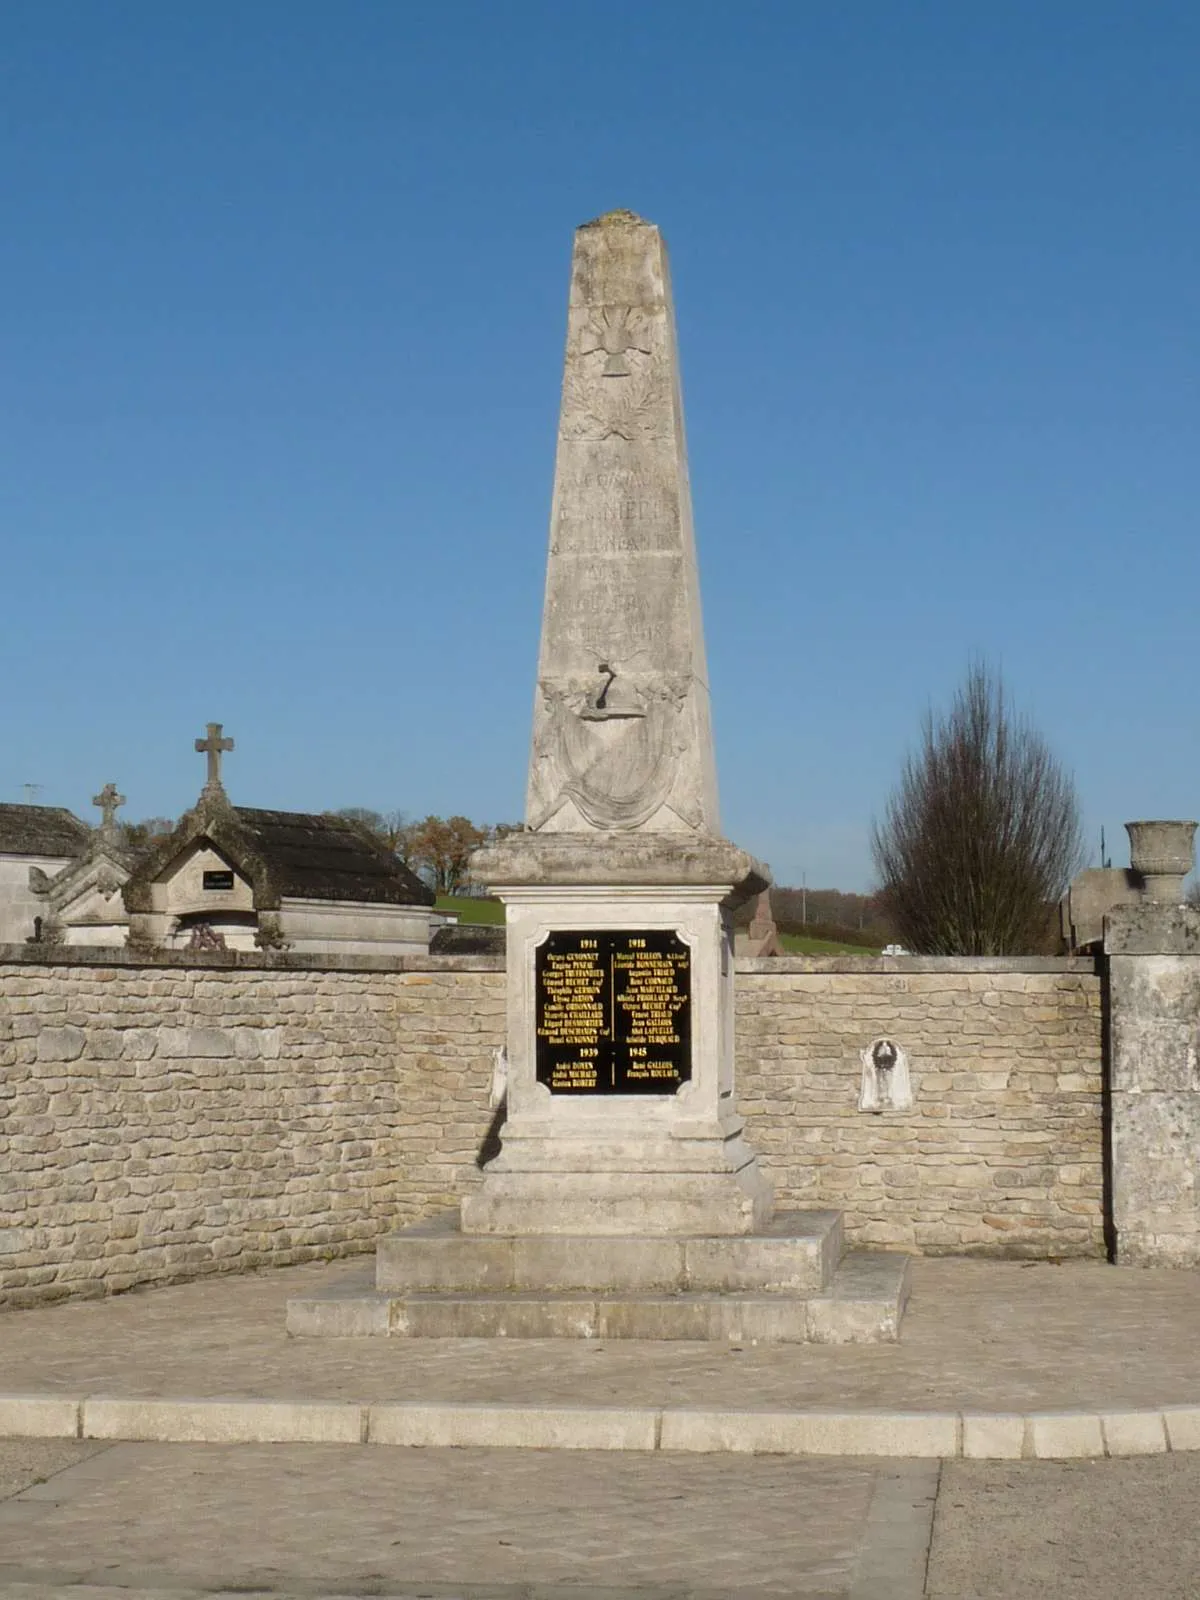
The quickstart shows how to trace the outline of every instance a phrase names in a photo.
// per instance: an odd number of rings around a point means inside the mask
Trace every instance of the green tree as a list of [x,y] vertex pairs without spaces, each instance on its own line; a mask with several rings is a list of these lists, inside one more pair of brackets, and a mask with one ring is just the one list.
[[436,891],[443,894],[452,894],[463,885],[467,877],[468,862],[472,852],[490,837],[490,830],[457,815],[446,819],[432,815],[414,825],[408,840],[408,864],[419,870],[424,869],[428,874]]

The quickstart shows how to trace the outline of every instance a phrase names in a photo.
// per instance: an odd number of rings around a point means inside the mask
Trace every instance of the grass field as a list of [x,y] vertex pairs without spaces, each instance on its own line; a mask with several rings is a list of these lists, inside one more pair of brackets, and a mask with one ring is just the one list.
[[460,923],[500,925],[504,924],[504,908],[500,901],[467,896],[451,896],[439,895],[436,902],[436,908],[456,915]]
[[[437,898],[437,909],[446,911],[457,916],[460,923],[502,925],[504,921],[504,907],[499,901],[475,897],[442,895]],[[879,952],[861,946],[782,933],[780,939],[786,953],[821,955],[873,955]]]
[[781,932],[779,938],[785,952],[789,954],[874,956],[879,954],[879,950],[859,945],[805,937]]

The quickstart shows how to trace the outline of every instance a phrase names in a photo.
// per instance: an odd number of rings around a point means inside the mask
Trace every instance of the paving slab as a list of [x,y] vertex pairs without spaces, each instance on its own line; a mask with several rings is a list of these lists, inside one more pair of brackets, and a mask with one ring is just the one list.
[[[279,1594],[468,1596],[477,1600],[726,1600],[790,1596],[850,1600],[862,1561],[878,1471],[871,1461],[818,1462],[586,1452],[454,1450],[382,1451],[369,1446],[124,1444],[0,1505],[0,1594],[10,1598],[32,1584],[84,1600],[76,1584],[144,1596],[158,1589]],[[898,1587],[888,1600],[917,1600],[920,1590]]]
[[986,1463],[969,1461],[943,1462],[929,1563],[927,1593],[931,1600],[1030,1600],[1034,1597],[1078,1600],[1193,1600],[1200,1592],[1200,1530],[1195,1513],[1200,1497],[1200,1456],[1158,1455],[1137,1460]]
[[[285,1303],[329,1280],[329,1266],[312,1265],[0,1313],[0,1390],[7,1394],[142,1398],[246,1398],[360,1404],[402,1401],[632,1407],[689,1407],[714,1410],[823,1408],[1028,1414],[1083,1409],[1107,1415],[1150,1407],[1200,1407],[1200,1272],[1114,1267],[1101,1262],[1029,1263],[942,1258],[913,1260],[911,1297],[899,1342],[873,1346],[788,1346],[631,1341],[510,1340],[290,1339],[285,1332]],[[1175,1438],[1200,1440],[1200,1419],[1179,1411],[1174,1424]],[[360,1258],[332,1269],[358,1281],[369,1264]]]

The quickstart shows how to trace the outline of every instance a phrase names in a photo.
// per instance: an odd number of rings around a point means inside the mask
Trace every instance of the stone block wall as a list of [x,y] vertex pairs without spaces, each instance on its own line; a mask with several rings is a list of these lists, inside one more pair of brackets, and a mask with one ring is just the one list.
[[[920,1251],[1041,1256],[1104,1254],[1101,1037],[1101,983],[1091,960],[876,959],[872,958],[747,959],[738,964],[737,1083],[751,1141],[764,1156],[783,1206],[843,1208],[850,1242]],[[899,1043],[909,1056],[914,1102],[910,1112],[858,1112],[862,1049],[882,1035]]]
[[[477,1159],[494,1134],[488,1103],[493,1051],[504,1039],[503,963],[491,958],[163,954],[150,965],[127,953],[64,948],[49,955],[13,948],[0,952],[0,1304],[14,1304],[368,1250],[385,1230],[456,1202],[478,1178]],[[930,1251],[983,1251],[1041,1256],[1102,1252],[1100,984],[1089,962],[1001,963],[784,957],[740,963],[737,981],[738,1097],[783,1205],[842,1207],[851,1241]],[[911,1113],[858,1113],[859,1049],[880,1034],[897,1039],[909,1053],[916,1101]]]
[[396,957],[379,970],[345,957],[338,971],[239,956],[237,965],[169,958],[154,966],[68,962],[65,953],[52,965],[0,964],[0,1303],[13,1304],[365,1250],[388,1228],[454,1202],[476,1175],[476,1158],[488,1131],[491,1051],[503,1038],[504,978],[496,963],[465,958],[424,959],[411,971]]

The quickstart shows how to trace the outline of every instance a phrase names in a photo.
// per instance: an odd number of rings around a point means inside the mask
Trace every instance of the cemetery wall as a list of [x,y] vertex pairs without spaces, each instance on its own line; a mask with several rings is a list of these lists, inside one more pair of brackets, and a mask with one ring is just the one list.
[[[738,1101],[784,1205],[844,1209],[847,1236],[852,1242],[929,1252],[1054,1256],[1104,1254],[1101,981],[1091,960],[879,959],[763,958],[738,963]],[[914,1103],[909,1111],[869,1114],[857,1110],[862,1067],[859,1052],[881,1036],[897,1042],[908,1054]]]
[[295,957],[284,963],[259,956],[164,958],[151,966],[66,960],[52,965],[0,965],[0,1303],[19,1303],[368,1250],[391,1225],[455,1203],[472,1178],[489,1123],[490,1050],[503,1036],[504,976],[495,961],[466,958]]
[[[489,958],[162,954],[151,964],[126,952],[63,948],[51,956],[11,947],[0,953],[0,1303],[14,1304],[367,1250],[387,1228],[454,1203],[474,1181],[493,1119],[487,1107],[493,1050],[503,1039],[505,975]],[[843,1207],[851,1239],[917,1249],[1064,1255],[1102,1250],[1100,984],[1088,964],[779,959],[738,964],[739,1099],[784,1204]],[[915,1105],[909,1113],[858,1113],[859,1049],[882,1033],[895,1038],[911,1055]]]

